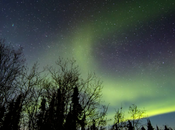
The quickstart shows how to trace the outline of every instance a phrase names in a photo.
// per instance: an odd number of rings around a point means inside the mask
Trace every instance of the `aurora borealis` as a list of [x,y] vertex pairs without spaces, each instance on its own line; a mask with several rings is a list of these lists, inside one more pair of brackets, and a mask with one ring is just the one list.
[[103,99],[106,104],[110,104],[108,114],[111,119],[116,109],[122,105],[125,110],[128,110],[128,105],[135,104],[140,108],[144,108],[148,116],[163,114],[175,111],[175,42],[175,0],[86,0],[26,0],[2,0],[0,3],[0,37],[5,38],[7,43],[11,43],[14,47],[23,46],[24,52],[28,65],[30,66],[37,61],[42,67],[48,65],[54,65],[55,61],[60,57],[67,58],[74,58],[79,66],[83,76],[91,72],[95,72],[97,76],[103,81]]

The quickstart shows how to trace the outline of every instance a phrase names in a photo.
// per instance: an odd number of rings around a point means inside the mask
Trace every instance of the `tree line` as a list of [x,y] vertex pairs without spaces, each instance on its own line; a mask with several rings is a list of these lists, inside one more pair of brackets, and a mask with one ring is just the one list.
[[[31,69],[28,69],[23,55],[22,48],[16,49],[9,45],[5,45],[5,42],[2,38],[0,41],[0,130],[17,130],[21,129],[36,130],[42,130],[46,129],[55,130],[79,130],[77,129],[86,130],[101,130],[106,129],[107,123],[108,122],[107,115],[108,106],[102,105],[101,96],[101,92],[103,87],[101,81],[93,74],[89,74],[86,79],[82,78],[77,65],[74,60],[64,60],[60,58],[56,63],[56,67],[46,67],[40,72],[37,64],[34,64]],[[109,129],[113,130],[126,129],[130,130],[139,129],[146,129],[140,124],[140,120],[144,112],[143,110],[138,109],[136,105],[131,105],[129,108],[130,115],[131,113],[132,120],[126,120],[122,111],[122,108],[117,110],[114,116],[114,122]],[[150,120],[148,120],[147,127],[148,130],[153,130]],[[165,127],[166,130],[171,129],[166,126]]]

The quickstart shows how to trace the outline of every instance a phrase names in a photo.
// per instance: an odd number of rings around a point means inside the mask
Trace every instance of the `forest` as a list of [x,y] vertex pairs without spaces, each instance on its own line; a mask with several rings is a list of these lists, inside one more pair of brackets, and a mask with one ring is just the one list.
[[[95,74],[89,74],[86,79],[82,78],[78,67],[75,60],[64,59],[60,58],[56,62],[54,67],[48,66],[41,70],[40,71],[39,66],[36,62],[30,69],[27,67],[22,48],[15,49],[10,45],[5,45],[5,40],[1,39],[0,42],[0,130],[43,130],[47,129],[52,130],[102,130],[106,129],[115,130],[125,129],[130,130],[135,130],[139,129],[144,130],[149,130],[160,129],[169,130],[173,128],[164,125],[164,128],[159,128],[159,126],[153,127],[150,120],[147,118],[147,125],[142,125],[141,120],[145,111],[140,109],[133,103],[129,108],[129,112],[131,116],[131,120],[125,119],[122,108],[116,110],[115,114],[113,119],[108,119],[107,116],[108,106],[101,104],[101,93],[103,88],[102,83],[96,76]],[[113,124],[112,123],[109,127],[108,122],[112,120]]]

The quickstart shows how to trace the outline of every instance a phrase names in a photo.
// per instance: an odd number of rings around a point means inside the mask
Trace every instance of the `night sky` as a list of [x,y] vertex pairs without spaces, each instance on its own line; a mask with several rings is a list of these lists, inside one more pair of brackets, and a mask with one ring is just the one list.
[[[163,114],[167,116],[157,116],[156,120],[164,125],[169,123],[167,113],[175,111],[175,0],[0,0],[0,38],[6,38],[6,44],[10,44],[17,48],[21,45],[24,49],[24,54],[29,67],[33,65],[37,60],[41,68],[47,65],[54,65],[56,60],[60,57],[67,58],[74,58],[79,66],[81,72],[83,76],[91,72],[95,72],[97,76],[103,83],[103,99],[109,106],[108,117],[113,118],[115,110],[122,106],[126,112],[131,104],[136,104],[138,107],[146,110],[146,116],[153,116]],[[170,118],[173,123],[175,123],[175,113],[173,117]]]

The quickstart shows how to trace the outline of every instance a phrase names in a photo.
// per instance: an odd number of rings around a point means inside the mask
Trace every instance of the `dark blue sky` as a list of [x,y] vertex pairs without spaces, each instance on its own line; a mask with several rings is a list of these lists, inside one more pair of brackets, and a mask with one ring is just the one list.
[[[91,72],[95,72],[97,76],[102,80],[104,85],[103,98],[107,104],[110,103],[109,115],[110,119],[114,113],[114,108],[119,108],[122,103],[126,111],[129,105],[134,103],[141,108],[146,108],[148,116],[152,116],[162,114],[166,115],[161,116],[157,116],[153,119],[167,121],[170,114],[166,114],[175,111],[174,97],[175,85],[175,25],[175,4],[174,0],[149,0],[147,1],[133,0],[51,0],[0,0],[0,38],[6,38],[6,44],[10,43],[15,47],[23,46],[27,64],[31,67],[37,60],[41,65],[40,70],[44,66],[49,65],[53,65],[59,57],[68,58],[74,58],[79,66],[83,76]],[[170,119],[175,121],[173,117]]]

